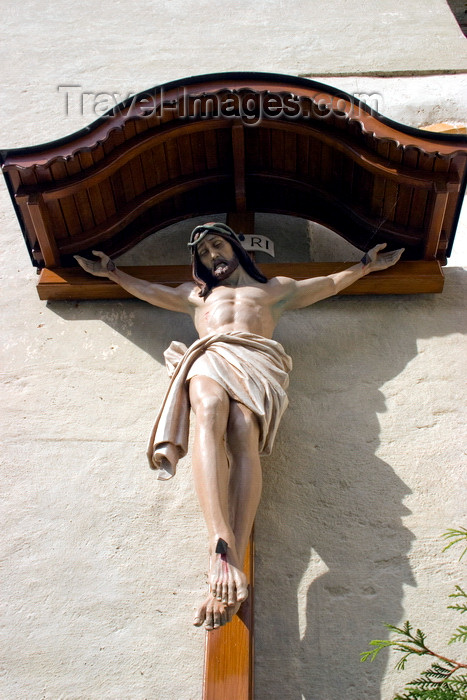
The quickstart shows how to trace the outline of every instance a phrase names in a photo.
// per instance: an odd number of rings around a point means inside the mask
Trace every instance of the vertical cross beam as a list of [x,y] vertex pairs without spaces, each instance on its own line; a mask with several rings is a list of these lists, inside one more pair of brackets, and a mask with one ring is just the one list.
[[206,633],[204,678],[203,683],[203,700],[253,700],[254,676],[254,632],[253,628],[254,586],[254,535],[252,531],[245,557],[244,569],[249,585],[249,596],[231,622],[224,626]]
[[235,201],[237,211],[246,211],[245,164],[245,147],[244,128],[242,123],[235,123],[232,128],[232,142],[233,164],[234,175]]
[[242,234],[247,235],[254,234],[255,218],[255,212],[251,211],[234,211],[227,213],[227,224],[238,234]]

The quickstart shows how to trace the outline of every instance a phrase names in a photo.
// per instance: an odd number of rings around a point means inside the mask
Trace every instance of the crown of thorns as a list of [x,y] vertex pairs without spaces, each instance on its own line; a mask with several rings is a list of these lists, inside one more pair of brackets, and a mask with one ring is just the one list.
[[241,241],[244,240],[244,236],[239,236],[228,226],[226,224],[214,222],[211,222],[196,226],[191,233],[188,246],[194,253],[195,248],[204,238],[208,234],[220,235],[225,238],[231,238],[241,245]]

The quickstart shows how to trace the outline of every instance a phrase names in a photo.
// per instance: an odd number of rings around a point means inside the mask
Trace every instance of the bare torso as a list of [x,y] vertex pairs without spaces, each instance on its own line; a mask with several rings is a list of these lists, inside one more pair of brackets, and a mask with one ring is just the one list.
[[248,278],[244,283],[237,286],[229,286],[224,283],[212,289],[209,295],[204,300],[198,295],[198,288],[194,287],[190,295],[190,302],[194,308],[193,319],[197,331],[200,337],[214,333],[234,331],[245,331],[271,338],[280,315],[281,307],[280,303],[284,296],[284,283],[276,277],[263,284]]

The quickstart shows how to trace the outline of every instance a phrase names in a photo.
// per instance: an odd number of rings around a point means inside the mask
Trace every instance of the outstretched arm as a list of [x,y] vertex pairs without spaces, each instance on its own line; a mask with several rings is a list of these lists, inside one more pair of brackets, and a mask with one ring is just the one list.
[[92,261],[78,255],[74,256],[81,267],[87,272],[96,276],[108,278],[115,282],[136,297],[156,306],[166,309],[191,314],[193,309],[189,301],[189,296],[192,288],[192,284],[183,284],[174,288],[142,280],[125,273],[117,268],[109,256],[99,251],[92,251],[100,260]]
[[303,308],[320,300],[336,294],[364,276],[373,272],[383,270],[397,263],[401,256],[404,248],[386,253],[379,252],[386,247],[386,242],[377,245],[368,252],[360,262],[343,271],[326,276],[297,281],[285,308],[290,309]]

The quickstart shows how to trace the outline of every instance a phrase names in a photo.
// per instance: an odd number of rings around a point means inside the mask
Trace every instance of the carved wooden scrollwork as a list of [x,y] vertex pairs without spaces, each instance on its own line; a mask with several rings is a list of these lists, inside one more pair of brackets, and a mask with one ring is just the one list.
[[[437,271],[450,253],[466,183],[467,163],[467,137],[416,130],[386,119],[348,94],[310,80],[273,74],[251,73],[229,73],[201,76],[162,85],[131,98],[84,129],[61,140],[34,147],[2,151],[2,167],[33,263],[44,270],[39,286],[42,299],[56,294],[44,285],[47,279],[68,277],[68,293],[62,285],[62,298],[79,298],[92,292],[78,289],[82,282],[72,256],[98,248],[111,255],[121,254],[152,233],[175,222],[196,215],[230,213],[238,217],[256,212],[272,212],[303,217],[328,226],[363,251],[384,240],[392,247],[405,247],[405,261],[430,263]],[[172,283],[180,272],[151,268],[145,272]],[[114,295],[104,279],[99,281],[99,296]]]

